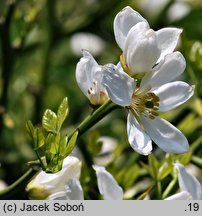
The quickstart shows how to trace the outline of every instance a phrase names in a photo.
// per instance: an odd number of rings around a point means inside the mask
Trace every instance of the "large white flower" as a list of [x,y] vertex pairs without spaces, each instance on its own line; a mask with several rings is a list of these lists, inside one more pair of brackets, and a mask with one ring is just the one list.
[[30,199],[44,199],[48,197],[51,194],[61,191],[65,190],[65,184],[69,179],[76,178],[78,179],[80,176],[81,167],[81,163],[76,157],[68,156],[64,161],[63,163],[62,170],[58,172],[53,174],[49,174],[43,171],[39,172],[28,185],[27,184],[26,190],[28,193]]
[[121,106],[126,107],[129,111],[127,119],[127,130],[129,143],[134,150],[144,155],[148,155],[152,150],[152,140],[163,150],[166,152],[175,153],[183,153],[187,151],[189,146],[186,138],[180,131],[167,121],[159,117],[159,112],[164,112],[175,108],[185,102],[193,95],[194,87],[187,84],[187,83],[180,81],[170,82],[184,71],[185,65],[185,61],[180,52],[174,52],[173,54],[167,55],[164,62],[159,69],[148,74],[143,78],[139,87],[136,86],[136,81],[124,72],[120,66],[109,65],[103,66],[103,84],[107,89],[109,97],[115,103]]
[[168,200],[184,200],[191,199],[198,200],[202,200],[202,187],[200,183],[196,178],[196,177],[190,174],[184,167],[184,166],[179,163],[177,163],[176,162],[175,167],[178,171],[178,180],[181,192],[178,193],[167,198],[165,199]]
[[142,73],[150,72],[154,66],[160,62],[166,55],[173,52],[177,44],[180,35],[183,30],[176,28],[164,28],[157,31],[152,30],[149,25],[146,19],[143,18],[138,12],[134,11],[131,7],[127,6],[121,11],[117,14],[114,20],[114,32],[116,41],[119,46],[122,50],[123,54],[121,57],[121,64],[125,71],[131,75]]
[[93,57],[88,51],[84,50],[83,51],[83,56],[78,63],[76,69],[76,79],[79,86],[82,91],[90,101],[91,105],[100,105],[104,103],[108,98],[108,97],[107,93],[105,89],[101,84],[102,77],[102,73],[101,66],[97,64],[97,63]]
[[[96,172],[97,179],[99,192],[103,197],[106,200],[119,200],[123,199],[123,191],[114,178],[109,172],[107,172],[105,168],[101,166],[93,165],[93,167]],[[50,200],[59,200],[57,199],[64,200],[82,200],[84,199],[83,192],[81,185],[78,179],[71,179],[67,182],[66,186],[66,190],[55,193],[50,196],[49,197]]]

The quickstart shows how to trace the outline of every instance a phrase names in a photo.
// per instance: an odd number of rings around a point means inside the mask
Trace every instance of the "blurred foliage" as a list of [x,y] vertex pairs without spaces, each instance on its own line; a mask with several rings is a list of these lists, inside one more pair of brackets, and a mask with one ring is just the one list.
[[87,100],[78,87],[75,78],[75,68],[79,58],[75,55],[71,44],[72,36],[79,32],[92,33],[102,38],[105,44],[101,52],[97,54],[96,58],[101,65],[109,62],[117,63],[121,52],[114,39],[113,30],[113,20],[116,14],[124,7],[129,5],[140,12],[149,22],[155,30],[168,26],[175,26],[183,29],[183,32],[179,49],[185,56],[187,63],[186,70],[182,78],[191,84],[195,85],[195,96],[184,105],[174,110],[162,115],[181,130],[189,140],[191,147],[191,151],[183,155],[167,155],[154,146],[154,151],[152,156],[147,157],[139,155],[132,150],[127,141],[126,130],[126,116],[123,110],[117,110],[104,119],[95,127],[81,138],[77,143],[79,154],[83,161],[81,182],[84,187],[85,196],[90,199],[96,196],[96,188],[91,187],[96,180],[93,176],[91,166],[101,149],[101,143],[96,140],[101,136],[114,137],[117,141],[116,147],[105,155],[110,155],[114,158],[107,163],[107,170],[111,172],[125,191],[125,199],[139,198],[147,190],[151,197],[157,198],[154,192],[156,182],[160,181],[163,192],[173,178],[172,163],[179,159],[184,164],[192,163],[202,168],[201,160],[195,160],[202,158],[202,60],[202,30],[201,26],[202,14],[201,0],[183,1],[191,9],[183,18],[170,22],[168,10],[178,1],[169,1],[154,13],[149,13],[148,8],[142,5],[142,1],[128,0],[124,1],[112,0],[81,0],[77,1],[53,0],[0,0],[0,112],[0,178],[9,184],[14,181],[27,169],[26,165],[27,161],[36,159],[33,148],[33,144],[28,138],[25,125],[29,118],[36,125],[41,124],[42,115],[46,109],[56,110],[63,98],[68,96],[69,106],[68,122],[64,122],[63,134],[73,130],[91,111]]

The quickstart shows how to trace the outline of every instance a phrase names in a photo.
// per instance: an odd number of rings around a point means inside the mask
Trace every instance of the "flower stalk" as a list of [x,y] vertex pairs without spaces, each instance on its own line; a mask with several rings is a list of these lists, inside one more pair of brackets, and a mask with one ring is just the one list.
[[20,191],[24,190],[25,187],[30,180],[30,179],[39,171],[33,168],[31,168],[29,169],[17,180],[12,184],[6,188],[4,190],[0,191],[0,197],[1,201],[3,199],[8,199],[16,197],[16,196]]

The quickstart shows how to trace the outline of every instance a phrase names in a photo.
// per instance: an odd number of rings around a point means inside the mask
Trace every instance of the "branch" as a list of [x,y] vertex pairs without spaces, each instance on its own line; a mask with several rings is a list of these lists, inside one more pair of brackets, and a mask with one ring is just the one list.
[[20,192],[22,192],[23,191],[27,184],[30,180],[30,179],[39,171],[32,168],[30,168],[27,172],[16,181],[5,189],[1,191],[0,192],[0,197],[1,201],[3,199],[8,199],[12,198],[13,200],[13,197],[17,197],[15,196]]

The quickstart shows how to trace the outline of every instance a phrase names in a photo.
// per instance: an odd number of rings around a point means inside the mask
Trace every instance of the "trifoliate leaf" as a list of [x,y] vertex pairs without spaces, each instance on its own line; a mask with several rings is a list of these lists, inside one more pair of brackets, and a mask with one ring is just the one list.
[[64,98],[58,109],[57,114],[57,131],[59,132],[61,127],[69,112],[68,102],[68,98],[66,98],[68,97]]
[[48,132],[51,132],[56,133],[57,129],[57,115],[54,113],[56,112],[54,112],[49,109],[47,109],[44,113],[42,121],[42,125],[44,129]]

